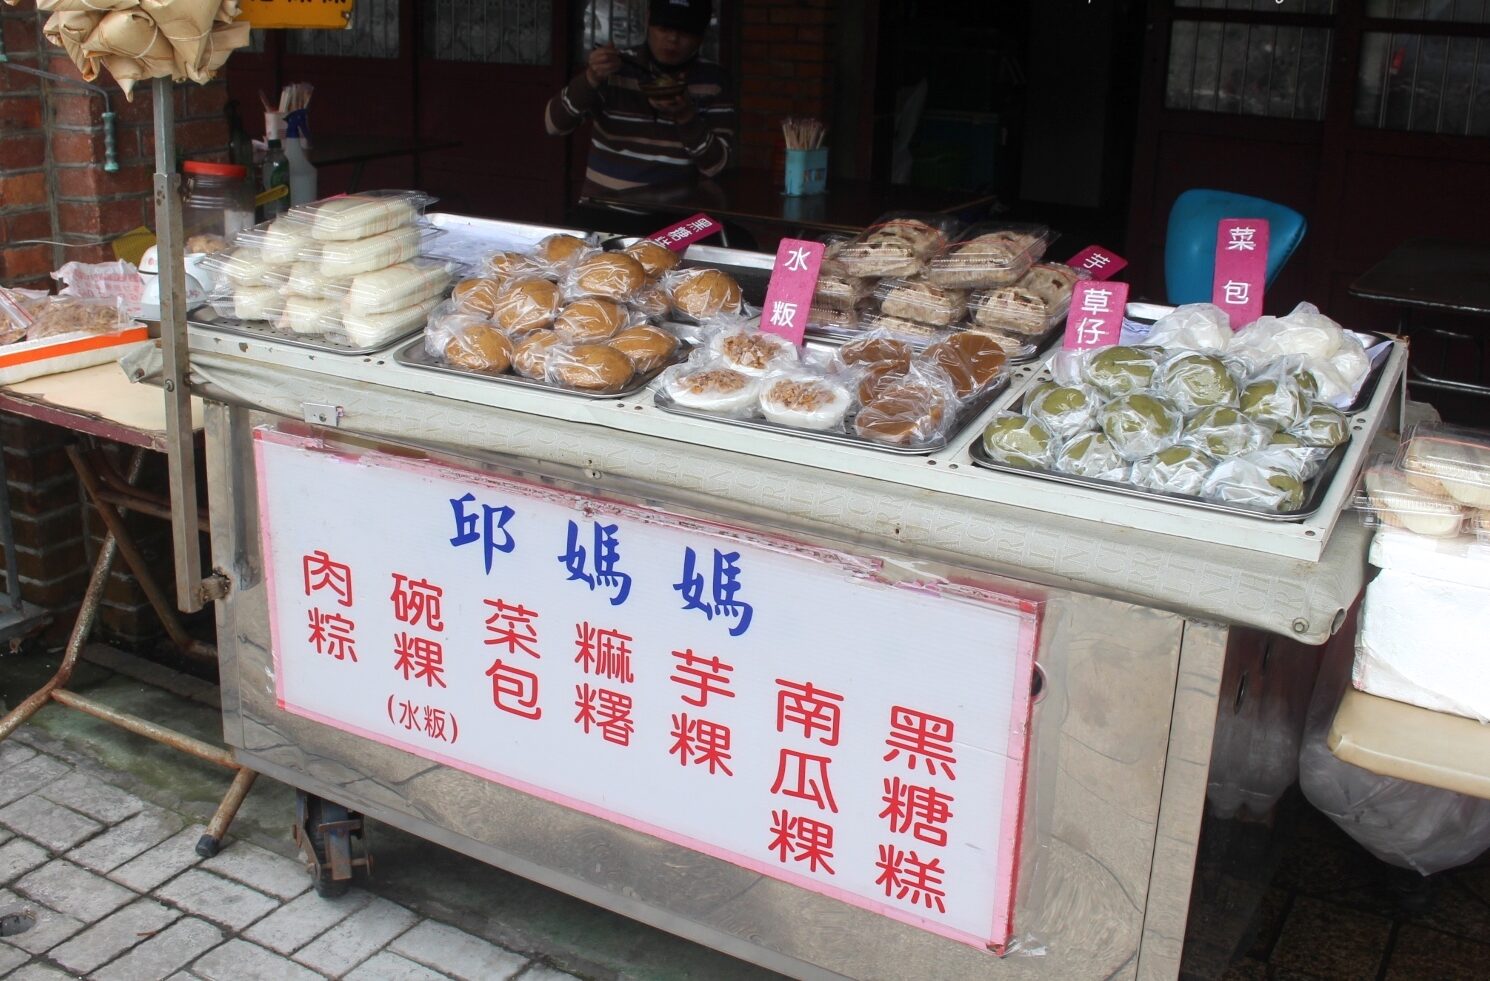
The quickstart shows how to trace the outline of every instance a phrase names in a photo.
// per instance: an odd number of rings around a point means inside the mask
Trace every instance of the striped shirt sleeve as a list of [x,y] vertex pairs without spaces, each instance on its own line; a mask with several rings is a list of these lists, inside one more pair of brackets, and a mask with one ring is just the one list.
[[717,176],[729,164],[732,154],[732,142],[735,125],[735,107],[731,102],[721,99],[698,105],[694,118],[678,126],[681,141],[698,170],[705,177]]
[[582,72],[549,101],[545,113],[545,127],[548,135],[566,135],[576,130],[589,115],[603,108],[603,100],[600,94],[590,83],[586,74]]

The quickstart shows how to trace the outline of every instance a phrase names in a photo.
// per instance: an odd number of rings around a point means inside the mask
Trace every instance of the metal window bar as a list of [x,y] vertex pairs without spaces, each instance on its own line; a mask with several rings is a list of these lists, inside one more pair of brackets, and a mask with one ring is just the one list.
[[442,61],[496,64],[547,65],[551,59],[552,0],[428,0],[420,6],[425,57]]
[[376,58],[397,58],[400,53],[400,0],[359,0],[355,7],[350,26],[345,30],[287,30],[287,49],[290,54],[337,57]]
[[1235,23],[1218,20],[1195,21],[1177,20],[1172,25],[1166,88],[1166,108],[1269,117],[1314,120],[1322,118],[1331,33],[1328,29],[1272,23]]

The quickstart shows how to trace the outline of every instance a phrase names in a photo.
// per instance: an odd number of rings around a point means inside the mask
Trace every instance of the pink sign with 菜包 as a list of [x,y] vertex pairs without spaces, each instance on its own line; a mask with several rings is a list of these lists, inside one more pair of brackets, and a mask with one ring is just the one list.
[[1218,224],[1212,303],[1229,313],[1232,330],[1239,330],[1262,316],[1269,247],[1269,224],[1267,220],[1256,218],[1224,218]]
[[761,315],[761,330],[781,336],[800,346],[803,342],[809,311],[817,282],[824,251],[823,243],[787,238],[781,240]]
[[680,222],[652,234],[648,238],[663,245],[673,251],[681,252],[699,240],[716,234],[723,228],[719,223],[705,214],[698,213]]
[[1074,285],[1063,343],[1065,350],[1081,351],[1118,344],[1130,284],[1119,282],[1102,282],[1095,280],[1083,280]]
[[1094,280],[1104,281],[1109,279],[1128,265],[1126,260],[1111,250],[1098,245],[1090,245],[1071,257],[1066,264],[1072,268],[1089,273]]

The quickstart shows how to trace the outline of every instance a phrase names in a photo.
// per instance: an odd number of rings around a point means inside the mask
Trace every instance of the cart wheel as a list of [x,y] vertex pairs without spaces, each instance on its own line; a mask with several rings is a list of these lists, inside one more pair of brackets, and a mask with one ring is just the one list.
[[[345,821],[350,818],[347,809],[341,805],[309,795],[307,802],[307,816],[306,827],[309,840],[316,854],[317,864],[314,891],[323,898],[336,898],[345,894],[351,885],[350,879],[336,879],[332,877],[332,865],[326,837],[320,827],[327,822]],[[347,843],[344,839],[341,846],[346,847]]]

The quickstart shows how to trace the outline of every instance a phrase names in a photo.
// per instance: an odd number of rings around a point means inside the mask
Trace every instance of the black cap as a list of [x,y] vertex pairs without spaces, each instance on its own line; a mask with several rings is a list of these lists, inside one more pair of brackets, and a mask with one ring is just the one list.
[[649,9],[649,26],[670,28],[700,37],[706,34],[712,15],[712,0],[650,0]]

